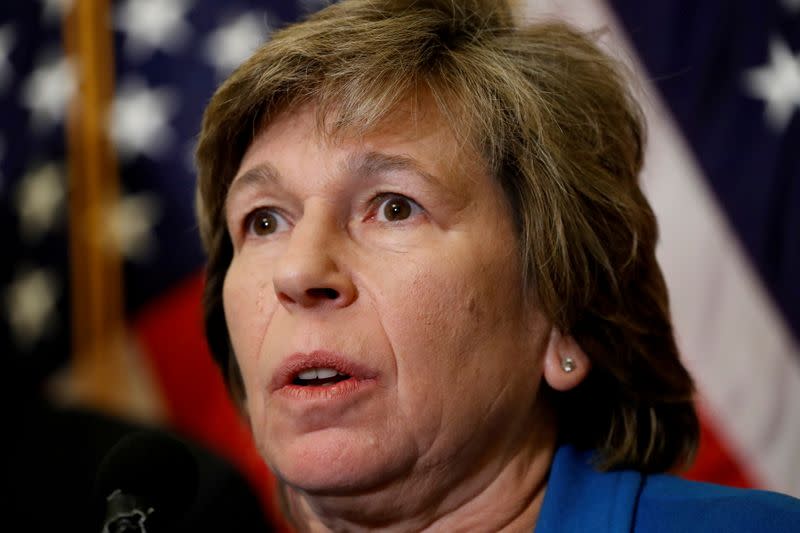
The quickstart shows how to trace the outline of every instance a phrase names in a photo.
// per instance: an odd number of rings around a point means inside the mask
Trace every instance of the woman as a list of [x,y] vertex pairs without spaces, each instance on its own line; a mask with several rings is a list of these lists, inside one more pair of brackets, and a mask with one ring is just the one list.
[[616,67],[588,38],[558,22],[515,28],[508,7],[489,1],[346,0],[276,34],[226,81],[207,107],[199,147],[198,209],[201,233],[209,253],[206,314],[209,343],[251,425],[259,450],[280,481],[288,514],[300,530],[583,531],[760,530],[767,518],[780,528],[800,519],[797,502],[787,497],[693,484],[658,474],[688,462],[699,438],[690,378],[680,362],[671,329],[665,285],[655,258],[656,222],[637,182],[643,154],[643,120]]

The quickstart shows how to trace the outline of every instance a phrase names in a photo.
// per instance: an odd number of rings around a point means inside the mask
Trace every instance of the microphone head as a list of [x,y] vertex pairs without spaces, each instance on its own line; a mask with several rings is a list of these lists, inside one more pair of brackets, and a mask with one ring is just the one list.
[[111,521],[113,513],[142,512],[142,519],[146,521],[148,531],[158,531],[181,518],[196,499],[198,480],[198,467],[193,455],[185,444],[163,432],[153,430],[132,433],[122,438],[106,455],[99,466],[95,482],[94,499],[101,523]]

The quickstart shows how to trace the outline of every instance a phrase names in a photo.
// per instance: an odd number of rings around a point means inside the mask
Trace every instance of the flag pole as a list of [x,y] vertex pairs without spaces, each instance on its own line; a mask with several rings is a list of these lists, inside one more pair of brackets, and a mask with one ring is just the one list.
[[110,26],[111,8],[109,0],[76,0],[64,18],[65,47],[75,71],[78,87],[67,113],[67,142],[69,186],[69,249],[71,276],[72,359],[68,386],[77,402],[115,415],[130,415],[135,398],[131,398],[131,386],[126,375],[122,261],[119,252],[112,244],[109,233],[108,214],[119,198],[120,190],[116,155],[109,135],[108,116],[113,97],[114,75],[113,40]]

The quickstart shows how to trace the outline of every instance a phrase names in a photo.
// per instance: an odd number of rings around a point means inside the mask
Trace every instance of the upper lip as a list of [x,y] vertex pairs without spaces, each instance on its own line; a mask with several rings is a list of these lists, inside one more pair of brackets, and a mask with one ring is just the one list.
[[306,370],[317,368],[330,368],[356,379],[373,379],[377,376],[377,372],[340,354],[324,350],[316,350],[308,353],[298,352],[286,357],[274,373],[271,382],[270,390],[275,391],[293,383],[298,374]]

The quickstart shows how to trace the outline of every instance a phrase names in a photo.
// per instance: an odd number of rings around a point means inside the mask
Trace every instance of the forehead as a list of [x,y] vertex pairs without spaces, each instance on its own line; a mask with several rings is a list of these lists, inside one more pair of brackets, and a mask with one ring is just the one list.
[[408,99],[374,124],[364,127],[340,123],[335,115],[322,116],[318,107],[313,104],[305,104],[280,111],[262,126],[245,152],[234,181],[253,168],[266,163],[278,166],[309,162],[323,154],[328,164],[334,163],[340,167],[352,168],[355,161],[361,161],[370,166],[401,163],[405,162],[458,188],[466,181],[488,177],[488,170],[483,158],[448,124],[435,106],[423,101]]

